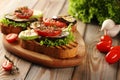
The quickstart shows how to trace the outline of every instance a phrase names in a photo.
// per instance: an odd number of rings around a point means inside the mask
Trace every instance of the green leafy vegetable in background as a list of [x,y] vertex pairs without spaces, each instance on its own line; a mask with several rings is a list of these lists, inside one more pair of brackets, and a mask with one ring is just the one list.
[[97,22],[101,25],[104,20],[109,18],[114,20],[116,23],[120,23],[120,1],[118,0],[69,0],[69,8],[68,10],[69,14],[77,18],[86,23],[89,23],[93,21],[94,20],[99,21]]

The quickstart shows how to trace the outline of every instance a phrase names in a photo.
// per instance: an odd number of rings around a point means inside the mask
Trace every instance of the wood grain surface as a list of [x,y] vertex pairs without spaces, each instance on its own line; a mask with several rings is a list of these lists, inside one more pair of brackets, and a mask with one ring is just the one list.
[[[86,54],[87,54],[81,64],[78,65],[80,66],[73,67],[56,69],[52,68],[43,67],[43,66],[31,63],[11,54],[10,52],[6,51],[3,45],[2,40],[2,33],[0,33],[0,40],[1,38],[0,45],[0,66],[5,61],[4,55],[7,55],[10,59],[14,61],[15,65],[19,67],[20,70],[19,73],[12,75],[7,72],[6,72],[0,67],[0,80],[120,80],[120,66],[119,62],[118,62],[114,64],[108,64],[105,60],[105,55],[107,54],[100,53],[95,47],[100,38],[103,34],[104,33],[100,31],[100,26],[93,24],[86,24],[78,20],[77,26],[78,30],[83,38],[85,42],[86,50]],[[0,0],[0,19],[6,13],[7,13],[13,10],[19,6],[27,6],[33,9],[40,10],[42,10],[44,14],[45,17],[50,17],[55,15],[59,15],[68,14],[67,12],[68,8],[69,0]],[[117,36],[113,38],[113,46],[118,45],[120,45],[120,35]]]

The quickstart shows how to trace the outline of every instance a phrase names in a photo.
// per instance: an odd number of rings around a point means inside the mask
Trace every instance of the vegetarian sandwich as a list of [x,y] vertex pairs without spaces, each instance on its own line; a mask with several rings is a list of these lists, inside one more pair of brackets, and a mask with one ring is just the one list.
[[42,53],[55,58],[65,59],[68,58],[72,58],[76,56],[78,54],[76,53],[78,49],[78,44],[75,39],[74,33],[76,24],[76,20],[73,17],[69,16],[55,16],[51,18],[43,18],[42,21],[36,21],[32,23],[31,22],[29,29],[25,30],[20,32],[19,37],[20,41],[21,39],[21,44],[22,48],[37,52]]
[[33,10],[27,7],[21,7],[17,8],[14,12],[13,10],[13,13],[11,13],[5,14],[4,19],[3,17],[0,21],[0,25],[2,33],[6,34],[13,33],[17,33],[17,34],[21,32],[22,30],[26,30],[27,28],[31,23],[32,22],[37,21],[42,18],[43,15],[41,11],[39,11]]

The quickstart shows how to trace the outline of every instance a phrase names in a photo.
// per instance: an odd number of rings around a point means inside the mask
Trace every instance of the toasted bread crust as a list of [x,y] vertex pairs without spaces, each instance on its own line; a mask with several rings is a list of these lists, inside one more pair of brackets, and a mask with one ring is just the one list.
[[24,29],[21,27],[16,27],[12,26],[8,25],[10,26],[6,26],[2,24],[0,26],[1,27],[1,31],[3,34],[7,34],[14,33],[18,34]]
[[46,47],[48,46],[41,45],[37,42],[33,40],[21,40],[21,46],[25,49],[26,49],[37,52],[45,54],[52,57],[57,58],[63,59],[75,57],[77,54],[78,47],[78,43],[76,42],[71,42],[70,44],[62,46],[50,47]]

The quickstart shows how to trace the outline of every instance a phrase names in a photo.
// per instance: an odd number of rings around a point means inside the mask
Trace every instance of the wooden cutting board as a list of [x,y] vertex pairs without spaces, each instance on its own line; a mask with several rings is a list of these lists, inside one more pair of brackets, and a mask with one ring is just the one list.
[[81,63],[85,56],[85,44],[79,32],[77,30],[75,33],[76,39],[79,45],[79,48],[77,52],[78,54],[76,57],[68,59],[58,59],[45,55],[41,53],[34,52],[26,49],[23,49],[20,45],[20,44],[19,40],[14,43],[8,43],[5,38],[5,35],[3,35],[3,42],[5,49],[12,53],[13,54],[18,56],[24,59],[34,63],[48,67],[54,67],[52,68],[63,67],[70,67],[79,65]]

